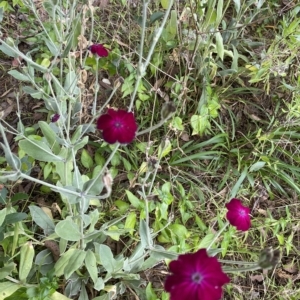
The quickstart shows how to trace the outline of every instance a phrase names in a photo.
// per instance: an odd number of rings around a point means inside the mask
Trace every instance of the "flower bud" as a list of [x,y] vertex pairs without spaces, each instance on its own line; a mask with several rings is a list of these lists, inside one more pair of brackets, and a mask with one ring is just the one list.
[[161,119],[163,120],[168,119],[171,115],[175,113],[176,109],[175,104],[172,102],[167,102],[163,104],[161,112]]
[[259,259],[258,264],[262,269],[269,269],[275,267],[275,266],[280,260],[280,250],[273,250],[272,246],[264,249],[261,251]]

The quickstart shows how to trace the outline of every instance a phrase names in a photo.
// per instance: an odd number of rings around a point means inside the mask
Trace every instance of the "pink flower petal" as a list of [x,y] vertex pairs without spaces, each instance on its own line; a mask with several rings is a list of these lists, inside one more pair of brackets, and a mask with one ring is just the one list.
[[108,55],[108,50],[101,44],[94,44],[89,47],[89,49],[93,54],[97,54],[100,57],[107,57]]
[[134,140],[136,133],[138,127],[137,126],[134,116],[132,112],[128,112],[125,110],[120,110],[108,109],[107,114],[101,115],[97,121],[97,128],[103,131],[103,139],[107,142],[111,144],[118,142],[122,144],[126,144],[131,142]]
[[233,198],[230,202],[226,204],[226,208],[228,209],[226,216],[227,219],[231,225],[236,227],[237,229],[242,231],[246,231],[250,228],[251,224],[250,215],[250,209],[247,207],[243,206],[241,200]]
[[54,114],[51,118],[51,122],[53,123],[58,121],[60,117],[60,115],[56,113],[57,114]]
[[172,274],[167,277],[165,283],[165,290],[170,293],[170,300],[180,300],[184,299],[193,300],[220,300],[222,296],[222,286],[230,282],[229,277],[222,271],[221,266],[216,257],[209,257],[205,249],[201,249],[192,255],[191,253],[180,255],[177,260],[173,261],[169,264],[169,269]]

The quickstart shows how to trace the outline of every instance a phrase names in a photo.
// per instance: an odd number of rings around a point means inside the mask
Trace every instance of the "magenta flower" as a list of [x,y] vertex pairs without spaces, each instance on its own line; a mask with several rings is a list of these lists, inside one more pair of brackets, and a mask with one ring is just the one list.
[[100,57],[107,57],[108,55],[108,50],[101,44],[93,44],[95,45],[91,45],[88,49],[92,52],[90,53],[96,54]]
[[238,230],[245,231],[247,231],[250,227],[251,223],[250,216],[250,210],[249,208],[242,205],[241,200],[233,198],[234,199],[231,199],[229,203],[226,204],[226,207],[228,210],[226,217],[231,225],[235,226]]
[[51,118],[51,122],[53,123],[58,121],[60,117],[60,115],[56,113],[57,114],[54,114]]
[[108,143],[112,144],[117,142],[125,144],[132,142],[135,136],[137,129],[137,125],[134,116],[132,112],[128,112],[124,110],[120,110],[108,109],[107,113],[100,116],[97,122],[97,128],[103,131],[103,139]]
[[172,274],[167,277],[165,283],[165,290],[171,294],[170,300],[220,300],[222,296],[222,286],[230,282],[230,278],[222,271],[221,266],[217,259],[218,258],[208,256],[206,249],[201,249],[191,255],[191,253],[180,255],[177,260],[173,261],[169,264],[169,268]]

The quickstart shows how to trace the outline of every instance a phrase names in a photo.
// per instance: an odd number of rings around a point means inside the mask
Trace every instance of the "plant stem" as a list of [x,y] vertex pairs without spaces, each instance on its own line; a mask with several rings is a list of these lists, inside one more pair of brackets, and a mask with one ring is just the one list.
[[224,225],[223,228],[221,228],[215,236],[213,240],[211,242],[207,248],[207,252],[208,251],[219,237],[224,230],[226,229],[229,224],[228,220]]
[[[143,63],[142,64],[142,59],[143,53],[139,52],[140,58],[136,82],[133,93],[132,92],[130,104],[127,111],[131,111],[133,106],[136,95],[141,81],[145,74],[147,68],[150,62],[150,60],[152,56],[156,45],[161,35],[170,13],[174,0],[170,0],[169,5],[166,11],[162,22],[160,26],[157,30],[152,42],[145,62]],[[142,36],[145,31],[146,21],[147,16],[146,13],[147,13],[146,9],[143,9],[143,21]],[[148,1],[144,1],[143,7],[148,6]],[[139,51],[143,50],[143,46],[141,46]],[[142,43],[142,38],[141,41]]]

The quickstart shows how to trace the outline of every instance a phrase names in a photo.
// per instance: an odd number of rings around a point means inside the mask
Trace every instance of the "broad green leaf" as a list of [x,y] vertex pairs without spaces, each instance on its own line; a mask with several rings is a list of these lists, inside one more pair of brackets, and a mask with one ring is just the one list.
[[88,249],[86,253],[85,261],[85,265],[89,273],[92,280],[93,280],[94,284],[96,284],[98,279],[98,272],[96,260],[95,254],[89,249]]
[[54,154],[59,154],[60,150],[60,146],[56,140],[56,134],[53,130],[49,125],[49,124],[43,121],[39,121],[39,126],[42,132]]
[[67,219],[62,221],[61,221],[56,225],[55,230],[56,234],[60,237],[66,240],[71,241],[79,241],[81,237],[81,233],[80,232],[77,224],[72,221],[72,219]]
[[7,214],[4,221],[5,224],[11,224],[16,223],[23,220],[27,218],[28,215],[25,213],[10,213],[12,214]]
[[[83,250],[75,249],[71,248],[60,257],[56,263],[54,267],[55,273],[55,275],[59,277],[63,275],[66,267],[69,265],[72,257],[75,258],[79,257],[82,261],[79,267],[80,267],[83,261],[85,256],[85,252]],[[70,270],[71,265],[68,269],[68,273]],[[84,254],[84,257],[83,255],[81,254]],[[82,255],[83,256],[83,260],[82,257]],[[74,272],[76,270],[75,268]]]
[[34,254],[35,256],[35,251],[34,249],[31,241],[29,241],[21,246],[20,254],[19,271],[19,280],[22,282],[26,282],[26,280],[27,276],[28,276],[33,264]]
[[29,94],[32,98],[37,99],[42,99],[43,94],[42,91],[38,91],[33,88],[29,86],[24,86],[23,88],[22,86],[22,90],[26,93]]
[[164,9],[167,9],[171,0],[161,0],[161,4]]
[[155,294],[153,287],[152,289],[152,284],[151,282],[149,283],[148,284],[146,288],[146,299],[149,300],[155,300],[157,299],[156,292]]
[[169,21],[167,24],[166,29],[164,33],[164,38],[167,42],[169,41],[173,41],[177,33],[177,12],[174,10],[171,11],[171,16]]
[[182,124],[182,119],[179,117],[175,117],[172,121],[171,123],[172,127],[173,127],[178,130],[180,130],[180,131],[184,129],[184,126]]
[[94,163],[92,158],[88,152],[87,150],[83,149],[81,155],[81,162],[82,164],[85,168],[90,169],[93,167]]
[[172,145],[169,139],[167,139],[163,141],[160,145],[158,149],[158,157],[161,158],[162,158],[168,155],[172,149]]
[[64,271],[65,278],[67,279],[77,270],[81,267],[84,261],[86,254],[87,253],[83,250],[75,249],[75,251],[71,257],[69,259],[68,263],[65,268]]
[[44,180],[48,178],[48,177],[52,171],[52,164],[50,163],[46,163],[43,169]]
[[76,71],[70,71],[66,74],[66,78],[64,86],[64,90],[65,90],[67,94],[71,94],[71,95],[80,93],[79,92],[79,88],[77,86],[77,76],[75,72]]
[[0,51],[7,55],[11,57],[16,57],[14,58],[18,57],[18,55],[15,50],[14,47],[12,47],[7,44],[3,44],[1,45],[0,46]]
[[86,136],[85,137],[81,139],[81,140],[76,143],[75,143],[73,148],[75,152],[82,148],[88,143],[89,138],[90,137]]
[[189,237],[189,233],[185,226],[180,224],[171,224],[168,228],[169,230],[179,238],[179,240],[184,240],[188,238]]
[[101,262],[101,263],[105,269],[109,274],[112,274],[114,272],[115,266],[115,260],[112,253],[111,249],[107,246],[102,244],[99,247],[99,255]]
[[31,216],[32,216],[33,221],[45,231],[46,235],[52,234],[54,232],[55,226],[53,220],[39,207],[31,205],[32,206],[29,206]]
[[235,9],[237,13],[239,13],[241,5],[240,0],[233,0]]
[[49,50],[53,56],[59,55],[59,50],[53,41],[46,38],[44,38],[44,40]]
[[34,139],[30,139],[26,140],[23,140],[19,142],[19,147],[27,154],[35,159],[39,160],[40,161],[51,162],[55,162],[59,161],[61,162],[64,160],[60,157],[55,155],[46,143],[42,141]]
[[29,197],[29,195],[25,193],[17,193],[11,197],[11,201],[13,202],[23,200],[27,200]]
[[205,248],[207,248],[211,243],[215,237],[215,234],[210,233],[208,234],[203,238],[198,246],[198,249]]
[[105,230],[105,234],[109,236],[114,240],[117,241],[119,241],[121,233],[119,228],[115,225],[114,225],[110,227],[109,228],[106,232]]
[[14,270],[15,270],[16,266],[17,265],[13,262],[11,262],[6,265],[3,266],[5,267],[0,268],[0,280],[4,279],[6,276],[11,275]]
[[71,300],[73,299],[69,298],[58,292],[53,292],[55,293],[51,295],[50,298],[52,300]]
[[7,72],[9,74],[18,80],[23,81],[30,81],[30,79],[28,78],[29,77],[21,73],[16,70],[11,70]]
[[98,291],[102,290],[103,288],[104,290],[105,285],[104,281],[100,276],[97,280],[97,281],[94,285],[94,289],[96,289]]
[[144,249],[145,248],[149,248],[153,247],[153,241],[151,235],[150,229],[146,223],[145,220],[140,219],[139,233],[141,238],[141,243]]
[[119,213],[123,214],[124,213],[127,211],[130,205],[126,202],[121,200],[117,200],[114,202],[119,211]]
[[99,195],[103,189],[104,185],[102,178],[102,176],[100,176],[98,180],[94,181],[94,179],[88,180],[88,181],[84,183],[83,187],[83,191],[87,191],[85,190],[89,189],[89,191],[88,193],[92,195]]
[[252,165],[251,166],[249,170],[249,172],[254,172],[259,170],[265,166],[266,162],[262,161],[259,161],[257,162]]
[[40,63],[41,66],[48,68],[49,67],[51,63],[49,59],[48,58],[44,58]]
[[132,213],[129,213],[126,219],[124,227],[126,228],[124,229],[130,229],[130,233],[131,235],[133,234],[136,223],[136,213],[134,212],[130,212]]
[[138,199],[135,195],[133,195],[130,191],[126,190],[125,192],[126,192],[128,199],[132,205],[136,208],[141,208],[142,202],[142,201]]
[[156,12],[154,12],[150,17],[149,25],[150,25],[156,21],[163,18],[164,16],[164,12],[160,11]]
[[69,150],[63,147],[58,155],[67,161],[66,163],[63,161],[55,162],[56,169],[55,170],[58,175],[59,175],[61,184],[64,186],[68,186],[72,185],[72,175],[73,165],[72,161],[67,159],[69,155]]
[[22,285],[15,283],[8,281],[10,282],[1,282],[0,285],[0,300],[3,300],[11,295],[20,288],[22,287]]
[[208,120],[208,115],[193,115],[191,118],[191,125],[193,129],[192,135],[194,135],[199,134],[200,136],[204,134],[207,128],[210,127],[210,124]]

